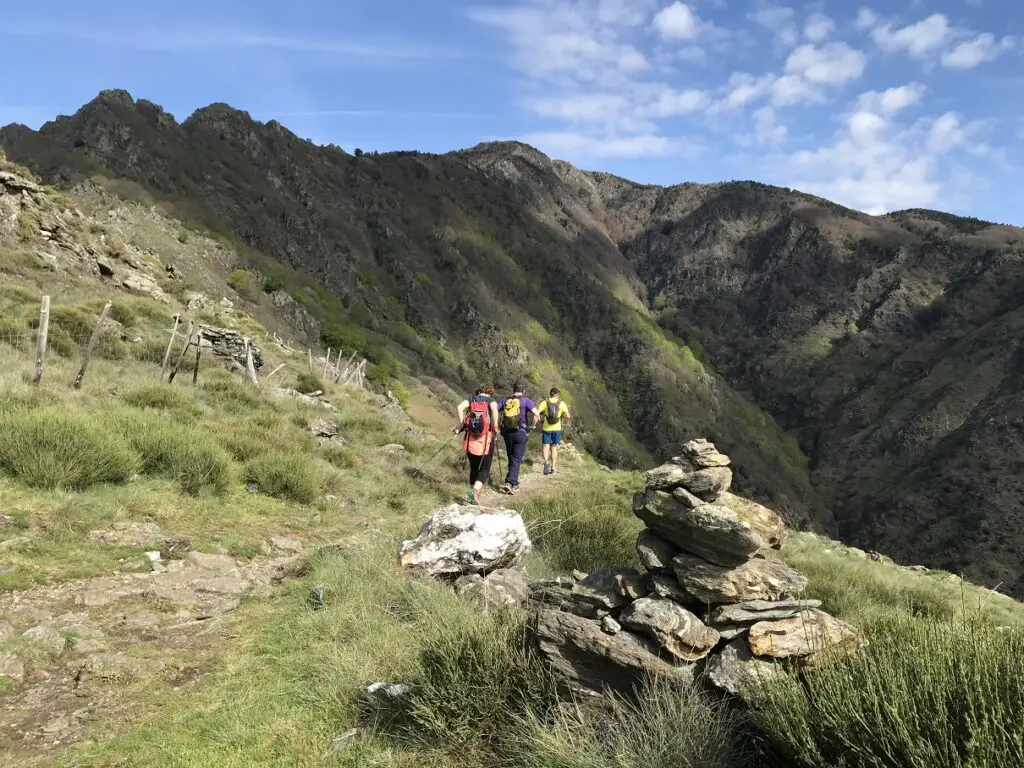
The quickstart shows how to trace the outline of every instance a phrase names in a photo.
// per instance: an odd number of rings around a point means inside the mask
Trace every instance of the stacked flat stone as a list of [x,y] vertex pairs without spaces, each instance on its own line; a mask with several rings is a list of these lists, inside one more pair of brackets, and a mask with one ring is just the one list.
[[785,524],[777,512],[729,492],[732,479],[731,460],[708,441],[699,439],[684,444],[681,455],[645,474],[645,489],[634,497],[633,512],[647,527],[638,537],[637,550],[645,572],[629,568],[609,568],[580,579],[560,579],[534,583],[531,598],[538,610],[536,630],[541,649],[558,671],[579,689],[599,690],[603,686],[623,688],[635,682],[635,673],[656,674],[691,680],[702,665],[711,683],[745,700],[756,697],[760,679],[783,675],[779,661],[809,667],[821,662],[830,650],[851,651],[860,645],[855,629],[820,610],[820,601],[799,599],[808,582],[800,572],[768,556],[784,542]]

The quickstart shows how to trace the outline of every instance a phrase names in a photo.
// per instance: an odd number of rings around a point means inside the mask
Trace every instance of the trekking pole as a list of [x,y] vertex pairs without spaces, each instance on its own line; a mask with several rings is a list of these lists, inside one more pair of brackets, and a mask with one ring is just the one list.
[[497,441],[497,435],[495,435],[495,444],[494,448],[496,456],[498,460],[498,466],[499,476],[503,475],[502,468],[500,448]]
[[458,433],[453,433],[451,437],[444,441],[438,450],[433,454],[418,468],[410,469],[410,475],[414,477],[423,476],[423,469],[435,459],[445,448],[449,447],[453,438],[457,436]]

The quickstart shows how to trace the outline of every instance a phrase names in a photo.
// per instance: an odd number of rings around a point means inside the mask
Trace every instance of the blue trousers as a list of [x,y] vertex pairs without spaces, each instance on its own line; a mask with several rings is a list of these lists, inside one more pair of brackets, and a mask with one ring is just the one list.
[[505,482],[514,487],[519,485],[519,470],[526,452],[528,434],[520,429],[516,431],[503,434],[508,460],[508,470]]

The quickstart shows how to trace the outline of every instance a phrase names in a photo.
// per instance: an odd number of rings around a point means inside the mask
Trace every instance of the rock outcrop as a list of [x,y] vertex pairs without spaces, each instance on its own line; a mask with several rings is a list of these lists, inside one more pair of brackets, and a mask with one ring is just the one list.
[[435,511],[428,518],[416,538],[403,541],[399,549],[400,563],[406,570],[440,578],[454,578],[471,574],[485,575],[493,571],[515,567],[532,546],[519,512],[504,509],[473,507],[452,504]]
[[648,527],[637,538],[637,552],[646,574],[630,568],[609,568],[578,578],[560,577],[531,583],[530,603],[537,612],[535,631],[541,653],[572,688],[600,692],[603,688],[630,691],[651,675],[691,681],[703,669],[710,684],[741,700],[755,701],[765,685],[790,681],[793,669],[809,670],[827,661],[831,654],[853,652],[863,642],[854,628],[820,610],[821,601],[800,599],[808,581],[800,572],[769,556],[773,550],[781,548],[786,528],[780,516],[762,505],[729,492],[732,474],[730,459],[707,440],[693,440],[671,462],[645,473],[646,488],[634,498],[633,511]]

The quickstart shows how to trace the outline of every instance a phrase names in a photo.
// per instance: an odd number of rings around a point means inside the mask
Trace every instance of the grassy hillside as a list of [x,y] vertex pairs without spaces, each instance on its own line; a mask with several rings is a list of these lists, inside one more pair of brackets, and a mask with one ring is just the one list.
[[302,141],[277,123],[261,124],[223,104],[202,109],[180,125],[156,105],[108,91],[76,113],[33,132],[17,125],[1,130],[0,141],[14,156],[83,201],[110,193],[156,204],[220,240],[232,269],[220,276],[243,307],[268,324],[286,320],[309,344],[360,350],[371,358],[381,388],[397,373],[416,376],[446,400],[480,380],[528,379],[533,393],[559,382],[580,416],[576,438],[604,462],[627,468],[669,455],[684,435],[706,433],[738,459],[738,489],[780,508],[794,524],[812,523],[859,546],[950,569],[1021,595],[1022,508],[1018,356],[1024,230],[915,208],[874,218],[808,195],[751,182],[658,187],[580,171],[522,144],[498,142],[439,157],[414,152],[356,155]]
[[[397,567],[396,544],[415,533],[428,512],[461,492],[465,469],[443,430],[410,422],[378,395],[326,382],[309,373],[306,349],[277,342],[275,334],[296,333],[293,316],[237,276],[237,250],[144,206],[122,204],[100,189],[79,190],[74,199],[34,186],[29,193],[0,195],[0,205],[18,206],[0,240],[0,589],[0,763],[29,766],[383,766],[637,768],[716,766],[878,766],[896,752],[911,766],[1010,765],[1020,756],[1019,713],[1024,697],[1015,672],[1024,643],[1021,605],[942,572],[913,573],[809,534],[792,536],[781,554],[811,577],[810,591],[831,612],[858,625],[871,641],[866,653],[816,679],[812,709],[799,686],[781,686],[759,712],[743,714],[697,691],[655,687],[635,703],[612,701],[602,709],[557,700],[553,680],[525,640],[525,612],[482,611],[441,584],[409,578]],[[630,495],[643,484],[638,472],[602,470],[586,455],[555,480],[529,468],[520,505],[536,548],[525,565],[531,577],[633,562],[639,523],[630,511]],[[263,353],[257,388],[204,353],[197,367],[191,354],[172,384],[157,382],[174,314],[238,330],[254,339]],[[361,692],[374,681],[411,682],[414,693],[403,707],[370,705]],[[50,346],[40,384],[32,385],[39,299],[50,295]],[[428,388],[401,369],[413,412],[446,427]],[[81,389],[72,388],[84,347],[107,299],[113,306]],[[332,406],[274,394],[276,385],[323,393]],[[321,441],[310,429],[319,418],[334,422],[339,436]],[[652,334],[650,344],[690,366],[684,352]],[[391,371],[378,364],[378,383],[395,386]]]
[[[738,486],[782,508],[793,521],[830,520],[808,480],[804,457],[772,420],[738,394],[650,318],[635,275],[612,241],[584,217],[583,208],[566,204],[555,164],[535,151],[502,145],[530,183],[508,184],[475,156],[402,153],[357,156],[303,142],[276,123],[260,124],[222,104],[200,110],[180,125],[154,105],[109,91],[69,118],[60,118],[36,133],[17,127],[4,128],[0,141],[11,156],[66,189],[91,180],[117,192],[161,205],[194,225],[227,235],[243,272],[234,277],[240,298],[300,304],[309,313],[308,338],[325,346],[361,349],[376,364],[463,390],[487,380],[508,388],[517,377],[527,380],[536,395],[559,383],[576,412],[576,438],[604,462],[628,468],[671,454],[683,435],[699,431],[713,436],[743,460]],[[534,195],[536,180],[555,191],[555,196]]]

